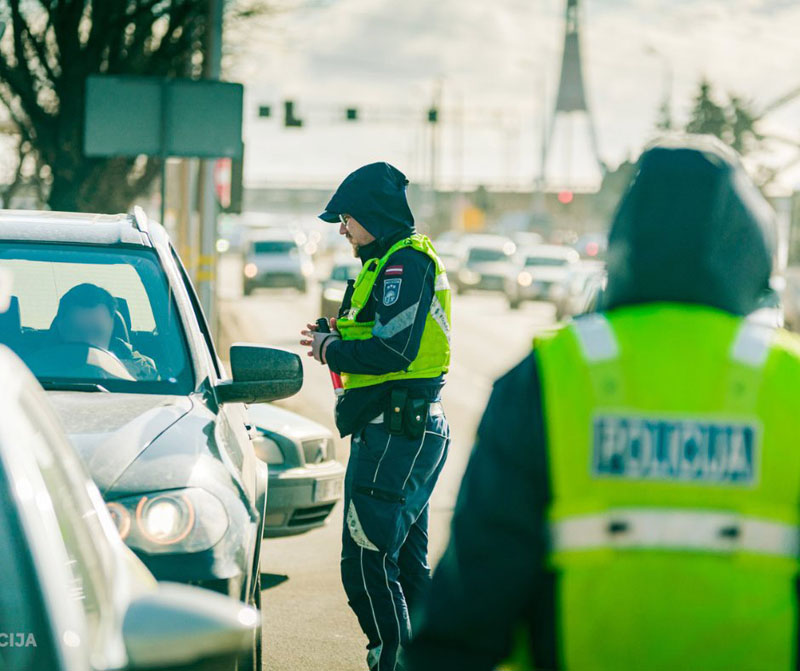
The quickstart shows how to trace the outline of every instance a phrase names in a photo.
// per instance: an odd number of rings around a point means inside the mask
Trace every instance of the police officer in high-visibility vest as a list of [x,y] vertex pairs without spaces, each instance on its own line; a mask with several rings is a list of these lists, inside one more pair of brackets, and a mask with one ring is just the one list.
[[581,317],[536,339],[532,354],[497,382],[482,422],[456,507],[450,544],[434,575],[429,597],[408,649],[408,666],[414,670],[567,669],[571,671],[786,671],[797,668],[800,631],[798,592],[800,501],[800,340],[776,327],[776,311],[755,311],[769,287],[774,245],[772,211],[742,169],[734,152],[712,138],[684,136],[659,142],[644,153],[612,224],[607,257],[608,279],[601,312]]
[[407,178],[387,162],[364,166],[348,176],[332,197],[320,218],[338,224],[364,265],[356,280],[350,283],[331,334],[323,334],[310,323],[301,342],[312,349],[308,353],[342,376],[344,393],[337,402],[336,419],[341,436],[352,435],[350,457],[345,480],[344,521],[341,575],[350,605],[368,639],[367,664],[374,671],[393,671],[397,666],[398,649],[410,636],[409,611],[422,599],[431,578],[427,558],[429,499],[448,452],[449,428],[439,399],[450,357],[450,292],[446,272],[429,239],[415,231],[413,217],[406,199]]

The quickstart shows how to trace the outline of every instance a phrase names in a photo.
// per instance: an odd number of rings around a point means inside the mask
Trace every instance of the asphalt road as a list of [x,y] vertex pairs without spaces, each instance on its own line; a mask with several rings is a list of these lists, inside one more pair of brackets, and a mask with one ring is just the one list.
[[[265,541],[262,561],[265,668],[271,671],[359,671],[365,668],[365,640],[348,605],[338,577],[342,511],[338,504],[326,527],[300,536]],[[543,303],[524,304],[519,311],[510,311],[501,295],[482,293],[454,297],[452,362],[442,400],[451,426],[452,441],[449,458],[433,496],[430,537],[431,562],[434,566],[446,546],[450,516],[478,423],[494,380],[527,354],[534,332],[552,324],[554,309]],[[315,284],[305,296],[292,290],[263,290],[245,298],[241,295],[240,262],[232,255],[223,258],[220,265],[220,346],[224,353],[231,341],[240,340],[281,346],[300,352],[299,329],[319,315],[319,292]],[[334,398],[326,368],[309,359],[305,363],[305,383],[299,395],[278,404],[309,417],[333,429]],[[337,458],[345,464],[349,454],[349,440],[337,440]]]

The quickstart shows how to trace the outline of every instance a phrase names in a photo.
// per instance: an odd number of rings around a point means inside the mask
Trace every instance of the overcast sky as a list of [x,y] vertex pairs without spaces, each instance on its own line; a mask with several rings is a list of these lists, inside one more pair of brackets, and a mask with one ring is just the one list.
[[[227,76],[247,84],[245,135],[247,146],[246,179],[250,185],[265,183],[335,183],[351,169],[371,160],[391,160],[418,182],[430,179],[430,126],[424,121],[439,81],[443,94],[437,153],[437,178],[444,183],[530,186],[538,173],[543,110],[553,106],[563,41],[563,0],[342,0],[311,0],[305,5],[264,21],[246,38],[228,46],[232,54]],[[789,0],[583,0],[582,46],[586,85],[603,159],[611,165],[636,154],[653,133],[657,109],[670,79],[674,117],[683,121],[700,77],[707,76],[721,95],[732,92],[752,100],[757,110],[800,85],[800,2]],[[551,183],[589,185],[596,179],[585,126],[577,118],[557,125],[548,171]],[[759,130],[800,141],[800,99],[766,117]],[[302,129],[283,129],[279,106],[284,99],[294,99],[305,124]],[[764,160],[779,164],[790,161],[798,152],[776,146]],[[341,121],[345,106],[359,106],[366,118],[355,125]],[[800,170],[786,172],[779,185],[800,188]],[[260,120],[256,115],[259,104],[271,104],[278,116]]]

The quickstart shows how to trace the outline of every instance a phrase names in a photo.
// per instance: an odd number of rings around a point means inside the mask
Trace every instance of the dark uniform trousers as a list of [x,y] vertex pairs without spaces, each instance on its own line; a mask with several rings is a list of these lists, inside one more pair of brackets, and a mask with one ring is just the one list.
[[418,439],[388,433],[382,423],[371,423],[354,435],[345,480],[343,545],[341,563],[342,581],[351,607],[368,639],[368,662],[374,671],[395,671],[399,647],[407,642],[410,636],[409,611],[414,609],[424,596],[430,581],[430,568],[427,561],[429,502],[435,484],[445,462],[450,441],[447,421],[440,409],[429,414],[424,435]]

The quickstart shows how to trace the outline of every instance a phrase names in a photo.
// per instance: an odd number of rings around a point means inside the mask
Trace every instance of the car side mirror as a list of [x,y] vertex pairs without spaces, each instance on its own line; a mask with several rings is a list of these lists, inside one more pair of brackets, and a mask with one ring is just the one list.
[[233,379],[219,383],[215,388],[220,403],[233,402],[253,403],[274,401],[294,395],[301,389],[303,381],[303,371],[301,359],[297,354],[286,350],[264,346],[236,343],[230,349],[230,359]]
[[123,624],[123,636],[129,660],[128,668],[136,670],[183,667],[208,659],[221,659],[229,657],[233,660],[252,645],[253,636],[260,633],[260,615],[257,610],[233,599],[201,588],[174,583],[159,583],[156,590],[134,599],[125,613]]

